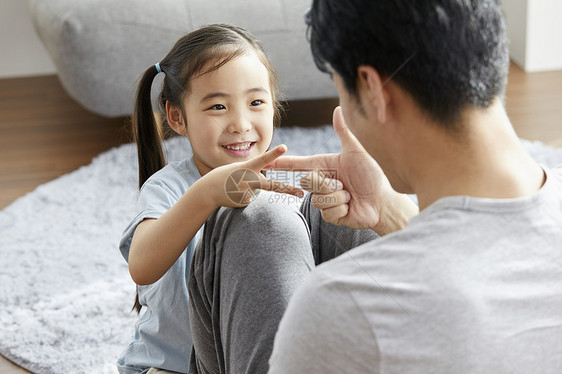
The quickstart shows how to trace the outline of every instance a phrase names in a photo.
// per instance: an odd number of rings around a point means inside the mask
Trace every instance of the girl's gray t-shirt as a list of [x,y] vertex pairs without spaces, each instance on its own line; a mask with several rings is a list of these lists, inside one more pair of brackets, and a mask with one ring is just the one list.
[[[143,307],[141,314],[134,327],[134,335],[119,359],[117,365],[120,373],[140,373],[151,367],[187,374],[192,344],[191,332],[189,325],[187,280],[194,249],[201,236],[202,227],[175,263],[158,281],[150,285],[138,286],[139,301]],[[151,176],[141,188],[138,199],[137,214],[124,231],[119,248],[124,258],[128,260],[130,244],[137,225],[145,219],[150,218],[157,219],[170,209],[201,176],[191,157],[182,161],[172,162]]]

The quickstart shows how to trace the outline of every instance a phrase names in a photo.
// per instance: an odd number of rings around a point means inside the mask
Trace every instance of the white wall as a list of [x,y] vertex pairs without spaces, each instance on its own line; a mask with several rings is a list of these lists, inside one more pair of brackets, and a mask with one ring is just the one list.
[[532,72],[562,69],[562,24],[558,21],[562,13],[562,0],[503,0],[503,5],[506,17],[510,44],[511,59],[528,72]]
[[4,78],[56,74],[55,68],[39,39],[35,33],[27,8],[27,1],[21,0],[0,0],[0,78]]
[[527,20],[528,36],[527,43],[527,53],[526,70],[531,71],[558,70],[562,69],[562,24],[559,19],[562,15],[562,0],[529,0],[529,4]]
[[510,53],[511,59],[521,67],[525,66],[527,24],[526,20],[527,12],[528,0],[503,0],[502,4],[503,6],[506,19],[508,31],[508,35],[510,42]]

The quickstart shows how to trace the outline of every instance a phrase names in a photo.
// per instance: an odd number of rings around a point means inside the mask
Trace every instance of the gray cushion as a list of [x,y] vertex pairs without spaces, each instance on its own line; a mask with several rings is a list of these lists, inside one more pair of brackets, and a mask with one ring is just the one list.
[[261,40],[279,76],[282,90],[288,99],[301,99],[335,97],[336,92],[327,75],[320,73],[312,62],[303,16],[310,2],[301,0],[271,0],[259,2],[247,0],[165,0],[160,1],[134,0],[30,0],[30,9],[36,30],[53,60],[62,83],[71,96],[88,109],[99,114],[112,117],[131,114],[132,110],[137,80],[144,70],[164,57],[178,38],[187,32],[207,23],[226,22],[247,28]]

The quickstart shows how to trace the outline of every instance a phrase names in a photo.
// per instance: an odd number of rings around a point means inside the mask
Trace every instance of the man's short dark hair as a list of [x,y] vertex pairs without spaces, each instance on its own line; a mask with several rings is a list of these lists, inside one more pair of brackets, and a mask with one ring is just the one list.
[[499,0],[314,0],[311,10],[307,15],[308,31],[313,56],[318,67],[324,72],[335,71],[341,76],[348,91],[356,97],[357,70],[360,65],[371,65],[386,79],[391,79],[409,93],[430,118],[447,126],[457,122],[462,110],[469,106],[487,108],[495,97],[503,98],[509,65],[509,57],[505,21]]

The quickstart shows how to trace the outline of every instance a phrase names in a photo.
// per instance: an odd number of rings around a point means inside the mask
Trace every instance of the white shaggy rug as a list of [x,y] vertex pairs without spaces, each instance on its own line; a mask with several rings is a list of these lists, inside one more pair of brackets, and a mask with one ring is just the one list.
[[[118,244],[123,229],[134,215],[137,195],[136,151],[134,145],[128,144],[108,151],[95,158],[91,164],[39,187],[0,212],[0,353],[16,363],[35,373],[117,373],[115,362],[132,334],[136,315],[130,312],[136,289],[128,274],[127,265],[119,253]],[[309,154],[339,151],[339,142],[330,125],[313,129],[297,128],[278,129],[273,143],[289,145],[289,154]],[[549,166],[562,163],[562,149],[548,148],[537,142],[523,142],[537,161]],[[173,138],[166,142],[169,161],[186,157],[190,150],[184,138]]]

